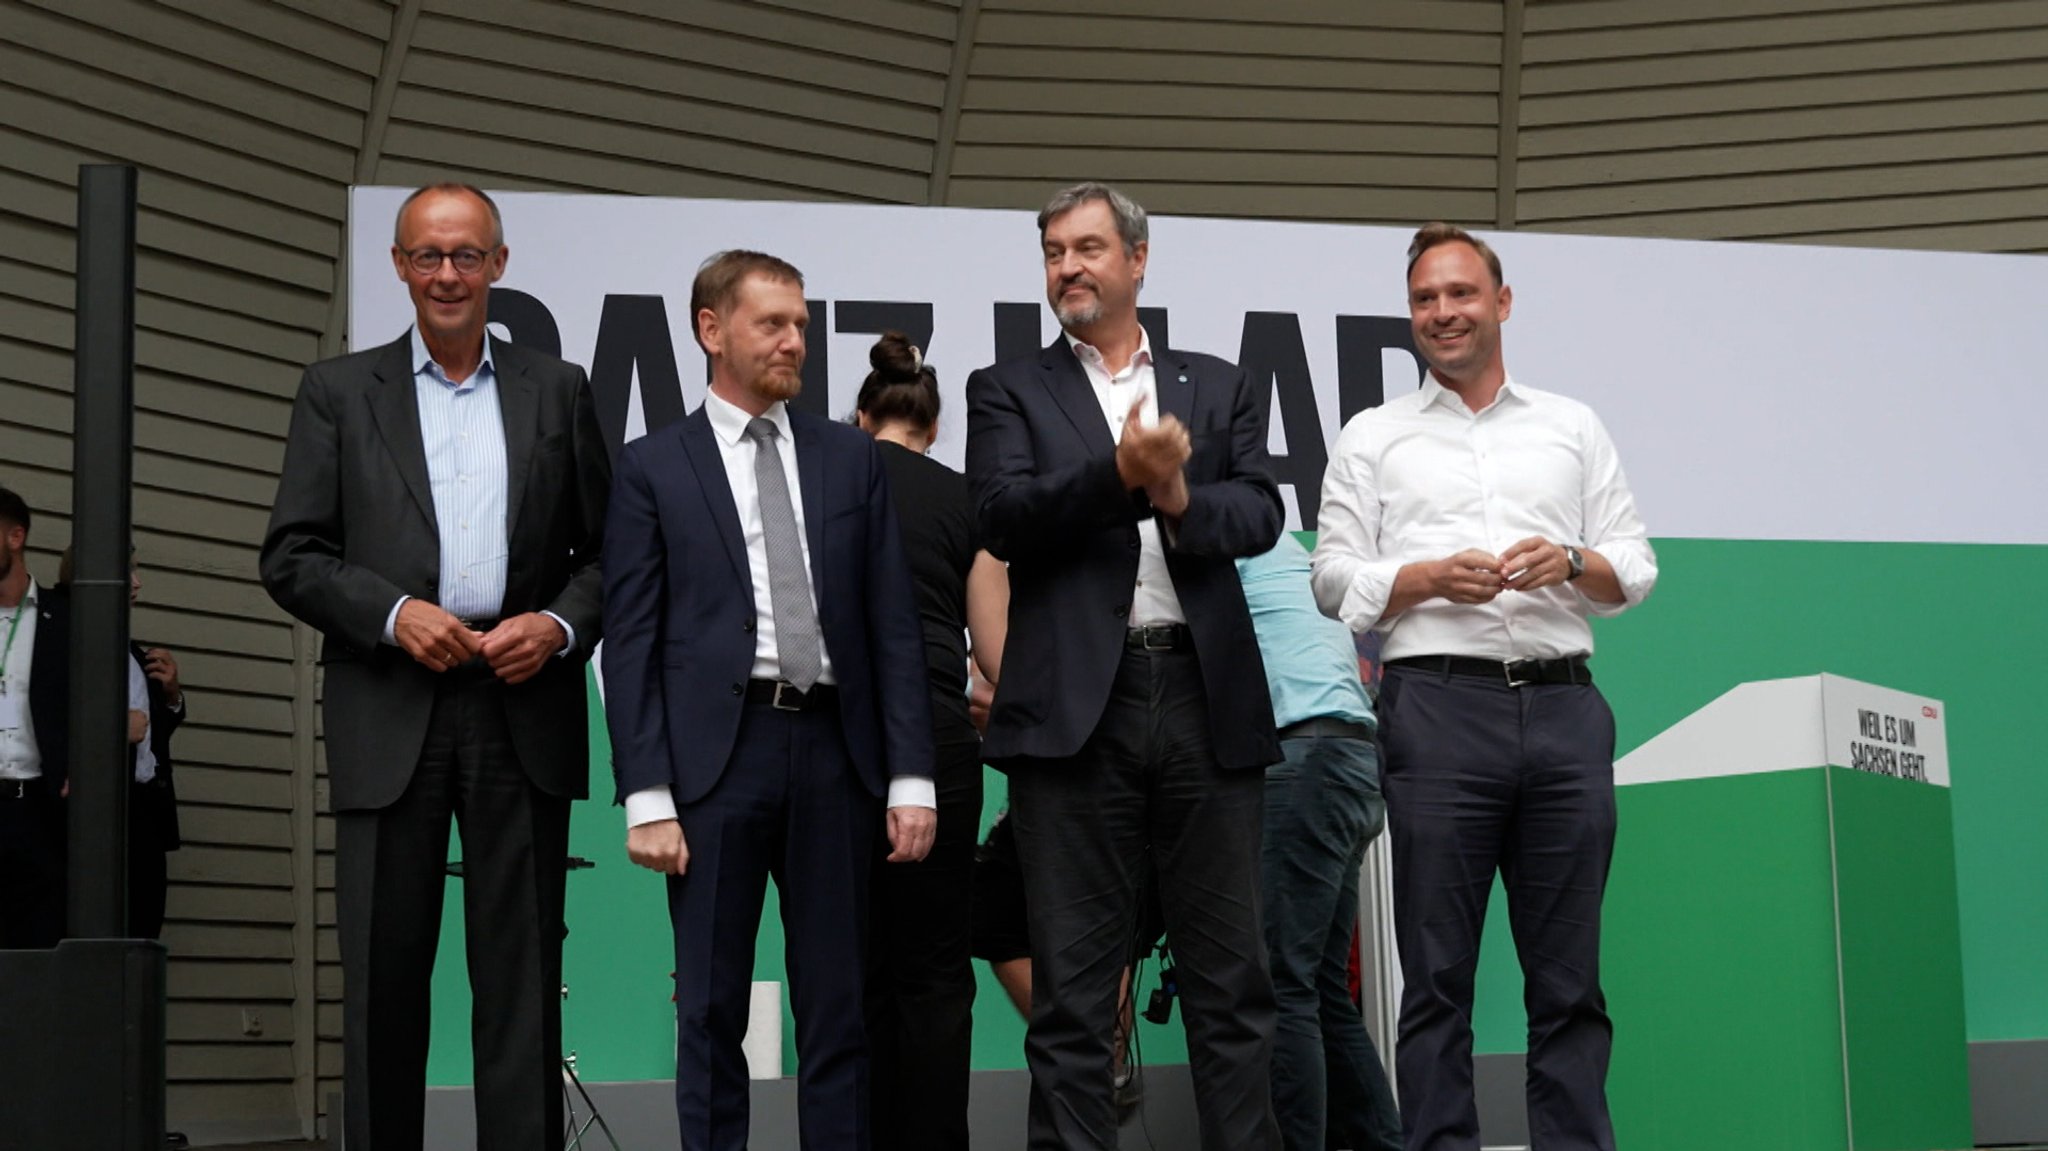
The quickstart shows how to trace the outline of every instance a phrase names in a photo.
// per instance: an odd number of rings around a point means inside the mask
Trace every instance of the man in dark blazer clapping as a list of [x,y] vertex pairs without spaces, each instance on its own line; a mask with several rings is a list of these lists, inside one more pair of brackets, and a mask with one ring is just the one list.
[[585,664],[601,635],[599,560],[611,467],[582,369],[487,335],[488,293],[509,258],[496,205],[475,187],[437,184],[414,193],[399,210],[391,258],[415,305],[417,326],[388,345],[310,366],[297,393],[276,503],[260,558],[264,584],[281,607],[323,633],[325,734],[337,833],[337,911],[344,975],[344,1126],[350,1151],[418,1151],[422,1137],[430,976],[439,932],[451,816],[461,822],[479,1147],[534,1150],[561,1145],[560,969],[570,801],[588,794]]
[[605,565],[605,694],[619,798],[626,806],[629,857],[665,875],[675,936],[678,1027],[676,1093],[682,1147],[688,1151],[745,1151],[750,1091],[740,1042],[747,1028],[754,949],[767,878],[776,879],[786,934],[799,1066],[798,1111],[805,1148],[868,1149],[868,1059],[862,1005],[871,851],[884,825],[895,862],[923,859],[936,832],[932,731],[921,626],[882,459],[866,433],[789,408],[800,387],[808,312],[799,271],[773,256],[736,250],[711,257],[698,272],[690,302],[698,341],[711,359],[710,395],[695,413],[626,445],[619,457]]
[[1140,875],[1154,865],[1184,1003],[1203,1149],[1246,1151],[1279,1147],[1268,1082],[1275,1010],[1257,910],[1263,767],[1280,758],[1260,655],[1233,560],[1270,549],[1284,525],[1278,490],[1268,473],[1263,405],[1242,371],[1213,357],[1152,347],[1135,309],[1150,247],[1144,210],[1115,190],[1092,182],[1059,191],[1038,218],[1048,296],[1064,334],[1040,353],[982,369],[969,379],[968,471],[988,548],[1011,565],[1010,637],[983,748],[1007,774],[1033,947],[1033,1003],[1025,1050],[1033,1079],[1029,1118],[1031,1149],[1114,1147],[1116,1126],[1110,1072],[1120,976],[1129,962]]

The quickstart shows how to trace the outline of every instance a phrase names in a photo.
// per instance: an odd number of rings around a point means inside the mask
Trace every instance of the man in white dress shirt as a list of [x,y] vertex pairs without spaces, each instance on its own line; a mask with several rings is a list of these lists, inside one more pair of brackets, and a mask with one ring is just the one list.
[[1501,875],[1528,991],[1528,1119],[1537,1151],[1614,1148],[1604,1086],[1613,1034],[1599,983],[1600,909],[1614,841],[1613,717],[1587,669],[1593,642],[1587,616],[1613,616],[1650,594],[1657,565],[1610,438],[1585,404],[1513,381],[1504,368],[1500,332],[1514,301],[1487,243],[1449,224],[1421,228],[1409,251],[1409,303],[1416,347],[1431,369],[1418,391],[1357,415],[1340,433],[1325,478],[1312,576],[1320,607],[1357,631],[1380,630],[1386,669],[1379,710],[1386,753],[1385,791],[1393,837],[1396,926],[1405,985],[1396,1052],[1407,1151],[1476,1151],[1480,1142],[1472,1085],[1472,988],[1486,906],[1496,870]]

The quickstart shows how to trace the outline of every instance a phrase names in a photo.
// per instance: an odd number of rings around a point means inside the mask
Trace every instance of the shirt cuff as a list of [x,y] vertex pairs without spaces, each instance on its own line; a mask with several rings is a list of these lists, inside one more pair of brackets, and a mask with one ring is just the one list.
[[1607,560],[1614,571],[1624,597],[1620,603],[1602,603],[1587,596],[1575,584],[1571,585],[1590,617],[1611,618],[1641,602],[1648,596],[1656,583],[1658,572],[1654,551],[1647,540],[1628,538],[1605,541],[1594,549]]
[[1373,560],[1359,563],[1343,593],[1337,617],[1357,634],[1371,630],[1382,622],[1401,568],[1405,565],[1400,560]]
[[542,613],[557,622],[563,629],[566,639],[566,645],[554,654],[556,658],[566,657],[577,649],[575,630],[567,621],[553,611],[543,609]]
[[646,824],[677,818],[677,811],[672,791],[668,786],[654,786],[626,796],[625,808],[628,829]]
[[908,807],[920,807],[936,809],[936,788],[933,778],[918,776],[898,776],[890,780],[886,802],[887,808]]
[[382,636],[382,642],[388,645],[397,646],[395,631],[396,620],[404,604],[413,597],[409,595],[402,595],[390,610],[384,625]]

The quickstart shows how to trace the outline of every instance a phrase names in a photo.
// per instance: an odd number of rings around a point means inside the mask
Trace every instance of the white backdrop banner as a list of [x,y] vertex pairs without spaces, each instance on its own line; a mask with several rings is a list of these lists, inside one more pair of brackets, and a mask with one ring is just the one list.
[[[1501,254],[1516,303],[1503,338],[1514,378],[1590,402],[1615,437],[1646,523],[1658,537],[2048,544],[2048,519],[2037,503],[2048,486],[2048,329],[2036,301],[2048,279],[2044,258],[1499,233],[1487,236]],[[588,367],[608,433],[619,441],[670,421],[702,401],[706,368],[687,311],[696,266],[715,250],[745,246],[782,256],[803,270],[813,313],[803,405],[841,417],[851,409],[877,331],[908,330],[939,370],[945,407],[935,456],[958,467],[964,439],[963,383],[969,371],[1052,339],[1032,213],[915,207],[720,201],[498,192],[512,257],[491,301],[496,330]],[[1421,369],[1410,351],[1403,273],[1408,229],[1155,216],[1143,306],[1156,340],[1240,362],[1272,390],[1271,444],[1294,526],[1312,528],[1322,467],[1343,418],[1418,384]],[[359,187],[350,196],[350,347],[367,349],[402,335],[413,316],[388,258],[392,221],[406,189]]]

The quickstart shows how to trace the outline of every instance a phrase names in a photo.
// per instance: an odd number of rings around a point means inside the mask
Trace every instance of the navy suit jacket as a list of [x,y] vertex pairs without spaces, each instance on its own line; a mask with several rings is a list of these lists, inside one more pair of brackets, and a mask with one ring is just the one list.
[[[1102,717],[1122,654],[1140,554],[1139,522],[1155,514],[1143,492],[1126,489],[1116,470],[1114,440],[1093,387],[1064,337],[1040,352],[977,371],[968,379],[969,427],[966,465],[988,550],[1010,564],[1009,630],[1002,671],[983,745],[988,758],[1014,770],[1020,759],[1069,757],[1078,753]],[[1170,576],[1192,633],[1206,691],[1214,752],[1224,768],[1258,767],[1281,759],[1263,664],[1233,559],[1262,553],[1275,543],[1285,521],[1277,487],[1269,473],[1263,406],[1243,371],[1225,361],[1201,354],[1154,349],[1159,412],[1176,416],[1191,431],[1192,455],[1185,467],[1190,503],[1173,531],[1162,533]]]
[[[670,786],[678,804],[696,802],[712,790],[732,756],[754,657],[756,612],[748,557],[736,503],[708,416],[701,407],[682,420],[625,445],[617,457],[604,562],[604,685],[618,799],[656,785]],[[848,754],[866,788],[881,797],[892,775],[933,776],[932,734],[921,628],[884,467],[872,440],[859,429],[789,410],[819,622],[840,695],[840,712]]]

